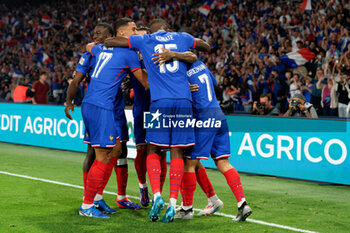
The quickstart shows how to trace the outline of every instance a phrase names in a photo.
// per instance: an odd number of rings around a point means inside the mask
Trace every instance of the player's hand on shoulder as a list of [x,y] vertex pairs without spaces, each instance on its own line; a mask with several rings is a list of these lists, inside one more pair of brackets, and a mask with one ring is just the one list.
[[96,42],[93,42],[86,45],[86,51],[91,53],[93,46],[97,45],[96,44]]
[[157,64],[157,62],[159,66],[168,61],[172,59],[173,57],[173,52],[168,49],[164,48],[161,48],[162,52],[153,54],[152,56],[153,56],[152,60],[156,60],[154,62],[154,64]]

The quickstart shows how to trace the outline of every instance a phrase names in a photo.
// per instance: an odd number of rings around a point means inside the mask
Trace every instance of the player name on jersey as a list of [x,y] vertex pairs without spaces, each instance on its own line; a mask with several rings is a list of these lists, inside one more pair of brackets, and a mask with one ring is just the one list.
[[155,39],[161,42],[166,42],[171,40],[175,40],[174,39],[172,35],[169,35],[164,37],[162,36],[158,36],[154,37],[157,38]]
[[187,71],[187,76],[190,77],[195,74],[207,68],[204,66],[206,65],[202,64],[200,65],[195,67],[190,69],[190,70]]

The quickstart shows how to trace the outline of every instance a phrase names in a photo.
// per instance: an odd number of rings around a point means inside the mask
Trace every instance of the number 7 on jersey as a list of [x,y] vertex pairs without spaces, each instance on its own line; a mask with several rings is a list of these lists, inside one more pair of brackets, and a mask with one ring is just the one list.
[[211,87],[209,81],[210,81],[208,76],[207,74],[203,74],[199,76],[198,77],[201,83],[204,83],[202,84],[206,83],[207,91],[208,99],[211,103],[213,97],[212,96]]

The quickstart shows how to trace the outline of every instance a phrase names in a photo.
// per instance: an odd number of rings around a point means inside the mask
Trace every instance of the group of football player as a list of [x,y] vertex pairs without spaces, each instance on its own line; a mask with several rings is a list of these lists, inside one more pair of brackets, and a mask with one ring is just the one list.
[[[121,84],[124,78],[129,75],[134,93],[133,115],[134,119],[134,132],[137,151],[135,166],[139,182],[141,206],[146,206],[150,203],[146,178],[147,173],[153,194],[152,206],[149,215],[150,221],[157,221],[165,204],[161,194],[167,171],[166,150],[170,151],[170,169],[169,173],[170,189],[170,198],[166,212],[160,221],[171,222],[175,219],[193,219],[193,197],[197,181],[208,198],[208,205],[198,215],[210,215],[222,208],[223,203],[217,196],[200,159],[208,159],[212,157],[218,169],[225,177],[229,186],[237,200],[238,212],[234,220],[243,222],[252,212],[246,201],[239,174],[229,162],[230,151],[229,132],[226,119],[215,97],[214,88],[216,80],[208,69],[191,50],[209,51],[210,47],[207,43],[186,33],[169,32],[169,24],[162,19],[155,19],[150,23],[149,28],[141,27],[137,28],[135,22],[128,18],[120,18],[115,24],[115,33],[110,24],[98,23],[94,29],[93,42],[86,46],[87,52],[81,57],[74,75],[74,79],[68,88],[65,112],[68,118],[72,119],[69,111],[74,111],[73,99],[80,83],[88,74],[90,81],[81,108],[85,129],[84,142],[89,145],[83,168],[84,186],[84,199],[79,211],[80,215],[99,218],[107,218],[116,211],[108,206],[103,199],[103,191],[114,169],[116,174],[118,187],[117,206],[122,208],[137,209],[142,207],[127,198],[126,191],[128,176],[127,154],[128,128],[124,110],[124,104]],[[161,122],[167,117],[168,127],[144,128],[144,112],[149,112],[152,117],[151,122]],[[179,190],[182,197],[181,207],[175,209]],[[216,120],[209,128],[199,123],[210,120]],[[185,121],[186,127],[180,123]]]

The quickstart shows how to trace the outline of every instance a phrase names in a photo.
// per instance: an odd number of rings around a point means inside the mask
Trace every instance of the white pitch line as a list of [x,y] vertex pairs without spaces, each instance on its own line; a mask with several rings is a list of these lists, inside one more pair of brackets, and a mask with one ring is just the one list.
[[[10,172],[0,171],[0,174],[8,175],[18,177],[34,180],[60,185],[70,187],[81,189],[85,189],[84,188],[83,186],[75,185],[67,183],[50,180],[41,178],[34,177],[23,175],[11,173]],[[306,230],[278,224],[266,222],[264,221],[247,218],[246,221],[263,225],[265,225],[278,228],[285,229],[297,232],[310,233],[316,233],[318,232]],[[235,218],[235,216],[222,213],[215,213],[215,215],[221,216],[229,218]],[[114,192],[104,191],[104,194],[118,195]],[[127,197],[134,199],[139,199],[139,197],[131,196],[127,195]],[[201,211],[201,209],[196,209],[194,208],[195,211]]]

